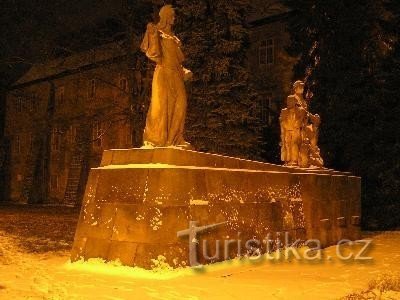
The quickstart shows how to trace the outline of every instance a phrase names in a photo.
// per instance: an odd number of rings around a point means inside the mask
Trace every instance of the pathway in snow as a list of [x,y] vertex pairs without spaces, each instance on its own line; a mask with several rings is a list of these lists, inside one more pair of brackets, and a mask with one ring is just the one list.
[[[18,238],[9,236],[0,230],[0,299],[164,299],[246,299],[250,298],[261,299],[337,299],[356,290],[366,289],[368,282],[382,274],[390,272],[400,272],[400,232],[382,233],[368,236],[372,241],[373,248],[366,255],[373,257],[373,261],[344,263],[334,259],[312,264],[304,262],[294,261],[252,263],[239,261],[221,263],[206,267],[205,272],[199,273],[188,269],[156,272],[101,263],[97,259],[91,262],[68,264],[68,252],[49,252],[41,254],[27,253],[18,247]],[[324,257],[336,257],[336,247],[330,247],[324,251]],[[400,299],[400,293],[390,293],[392,299]]]

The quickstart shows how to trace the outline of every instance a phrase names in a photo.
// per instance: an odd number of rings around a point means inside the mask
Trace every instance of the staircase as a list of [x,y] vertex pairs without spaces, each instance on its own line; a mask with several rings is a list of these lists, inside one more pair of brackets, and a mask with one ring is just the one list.
[[69,166],[67,182],[63,202],[63,204],[76,206],[80,204],[82,196],[82,187],[84,187],[86,183],[84,179],[87,175],[88,160],[89,160],[91,145],[91,135],[92,129],[83,123],[78,126],[76,136],[75,142],[73,146],[72,155]]
[[71,162],[69,167],[67,183],[65,192],[64,197],[63,203],[69,205],[77,205],[79,202],[79,189],[81,178],[82,169],[83,163],[83,155],[77,148],[72,155]]

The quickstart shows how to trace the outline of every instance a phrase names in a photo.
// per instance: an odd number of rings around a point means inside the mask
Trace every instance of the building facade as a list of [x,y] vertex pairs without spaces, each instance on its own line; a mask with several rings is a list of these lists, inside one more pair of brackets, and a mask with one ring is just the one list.
[[[114,148],[128,148],[141,145],[141,137],[151,89],[152,69],[129,55],[116,42],[62,59],[52,60],[41,65],[34,65],[12,88],[7,94],[6,100],[5,137],[8,142],[8,199],[17,203],[41,203],[61,205],[79,205],[83,194],[89,168],[99,166],[103,150]],[[282,7],[271,14],[253,18],[249,22],[251,29],[248,64],[256,84],[263,96],[259,114],[266,127],[279,130],[278,116],[286,95],[290,92],[291,85],[292,69],[295,60],[286,54],[285,49],[289,42],[289,36],[286,30],[286,22],[289,12]],[[271,139],[267,132],[266,139]]]
[[62,60],[50,61],[42,65],[35,65],[14,85],[7,95],[5,135],[10,142],[9,187],[9,199],[14,202],[45,202],[51,204],[75,204],[79,202],[88,168],[98,166],[104,149],[117,148],[129,148],[134,146],[137,128],[132,125],[138,121],[136,112],[142,108],[137,105],[139,99],[145,94],[143,90],[146,86],[146,78],[137,75],[137,71],[130,68],[129,58],[117,44],[108,44],[96,49],[74,55]]
[[279,126],[278,117],[281,109],[285,104],[285,99],[291,92],[292,87],[293,67],[297,59],[288,55],[286,50],[290,43],[290,36],[286,28],[288,19],[291,17],[292,12],[277,2],[268,6],[261,16],[254,15],[249,21],[250,27],[250,47],[248,53],[248,62],[254,82],[259,91],[263,96],[260,105],[261,110],[260,115],[264,123],[270,127]]

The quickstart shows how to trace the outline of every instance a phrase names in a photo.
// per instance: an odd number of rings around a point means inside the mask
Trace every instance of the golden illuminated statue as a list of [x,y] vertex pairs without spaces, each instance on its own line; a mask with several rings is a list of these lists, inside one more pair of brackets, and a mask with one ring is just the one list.
[[[293,85],[293,90],[294,94],[288,97],[288,108],[282,110],[281,119],[282,159],[286,164],[295,165],[302,167],[323,167],[323,160],[320,154],[320,150],[318,146],[319,127],[321,120],[319,114],[313,114],[309,112],[309,106],[307,100],[303,97],[304,89],[304,82],[300,81],[296,81]],[[305,117],[302,121],[301,128],[297,128],[299,126],[296,122],[296,136],[295,142],[287,142],[288,138],[282,133],[287,132],[286,128],[289,124],[285,117],[290,110],[289,105],[293,111],[293,105],[305,112]],[[297,133],[301,134],[297,140]],[[291,141],[294,139],[288,139]]]
[[287,165],[292,166],[298,166],[300,148],[302,143],[302,129],[304,128],[307,116],[307,111],[300,106],[296,105],[297,101],[295,97],[292,95],[287,97],[287,108],[283,109],[280,116],[281,134],[281,158]]
[[308,110],[308,103],[306,99],[305,99],[303,95],[304,93],[304,82],[299,80],[293,84],[293,90],[294,94],[292,95],[296,98],[297,104],[298,106],[303,107],[307,112]]
[[151,101],[146,121],[146,126],[144,132],[144,146],[160,147],[167,146],[174,146],[187,147],[191,146],[184,139],[184,128],[187,106],[187,96],[184,81],[191,79],[192,73],[183,67],[184,55],[181,49],[181,41],[173,34],[172,27],[175,21],[175,12],[171,5],[164,5],[159,12],[160,20],[158,24],[148,23],[146,33],[141,48],[148,58],[156,63],[156,68],[153,76]]

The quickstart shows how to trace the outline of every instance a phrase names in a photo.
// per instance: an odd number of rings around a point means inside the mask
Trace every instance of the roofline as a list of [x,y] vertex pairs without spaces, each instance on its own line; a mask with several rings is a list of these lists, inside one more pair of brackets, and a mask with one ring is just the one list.
[[[103,61],[97,62],[76,68],[68,70],[49,76],[18,84],[13,85],[6,90],[10,91],[26,87],[31,85],[53,80],[63,78],[63,77],[79,73],[83,71],[87,71],[95,68],[100,66],[122,61],[128,57],[128,54],[124,54]],[[247,22],[252,28],[279,21],[284,20],[290,18],[294,14],[295,10],[289,10],[289,11],[266,17]]]
[[287,10],[289,11],[270,16],[258,19],[252,20],[254,21],[250,21],[247,23],[251,26],[249,27],[256,27],[275,22],[287,19],[294,15],[295,11],[293,10]]
[[101,61],[82,66],[75,68],[63,71],[59,73],[49,76],[37,79],[22,83],[14,85],[8,88],[8,91],[16,90],[19,89],[36,84],[44,82],[62,78],[67,76],[94,69],[100,66],[111,64],[125,60],[128,56],[128,54],[124,54],[124,55],[115,56],[115,57]]

